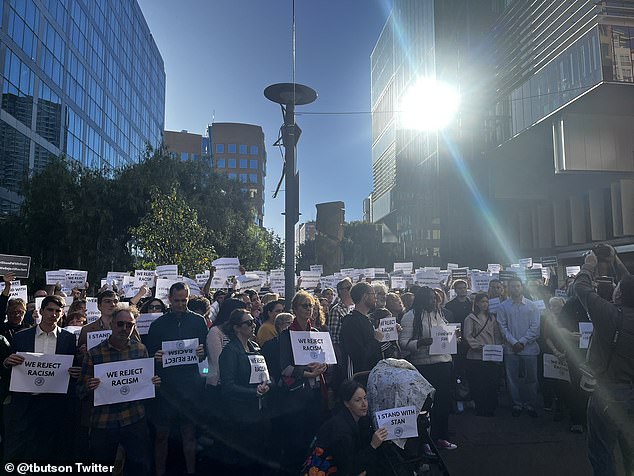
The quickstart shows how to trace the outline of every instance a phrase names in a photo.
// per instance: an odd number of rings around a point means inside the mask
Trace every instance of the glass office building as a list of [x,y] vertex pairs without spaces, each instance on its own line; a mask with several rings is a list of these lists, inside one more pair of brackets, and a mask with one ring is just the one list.
[[2,101],[0,105],[0,212],[16,212],[20,202],[20,183],[25,177],[44,166],[51,157],[63,154],[89,168],[114,168],[138,161],[148,144],[155,148],[161,143],[164,126],[165,76],[163,61],[136,0],[0,0],[0,83],[2,87]]

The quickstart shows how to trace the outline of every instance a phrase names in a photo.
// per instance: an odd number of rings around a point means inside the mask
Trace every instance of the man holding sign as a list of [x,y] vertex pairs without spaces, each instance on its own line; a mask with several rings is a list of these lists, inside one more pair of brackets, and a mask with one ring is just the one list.
[[[140,400],[125,401],[94,407],[91,418],[90,453],[95,462],[110,465],[115,461],[118,445],[122,446],[126,452],[124,474],[148,474],[150,467],[150,439],[145,416],[145,408]],[[131,370],[120,371],[117,380],[104,382],[95,377],[95,366],[107,363],[148,358],[147,348],[136,339],[131,338],[136,326],[137,310],[134,306],[127,308],[117,308],[112,315],[112,333],[108,339],[90,350],[84,360],[78,390],[80,396],[84,398],[91,393],[98,391],[99,387],[110,384],[118,387],[123,401],[133,385],[142,386],[160,385],[160,378]]]
[[187,473],[193,474],[196,470],[196,443],[195,422],[199,413],[196,410],[200,404],[203,387],[203,381],[200,376],[197,362],[186,362],[167,367],[163,366],[163,344],[172,341],[180,341],[185,351],[186,340],[199,339],[195,352],[200,362],[206,355],[202,342],[206,342],[207,327],[203,317],[188,310],[189,288],[186,283],[176,282],[169,289],[170,310],[151,324],[147,338],[147,350],[159,364],[159,374],[162,380],[160,392],[156,399],[154,424],[156,428],[155,451],[156,475],[164,475],[168,448],[168,439],[172,423],[177,422],[180,426]]
[[17,389],[13,386],[9,404],[4,410],[5,438],[5,461],[14,462],[50,462],[64,459],[66,455],[59,445],[63,434],[68,434],[69,429],[67,424],[73,421],[73,399],[68,397],[68,390],[80,373],[80,367],[71,367],[66,371],[60,371],[62,364],[53,362],[29,362],[35,364],[30,368],[25,368],[25,353],[75,355],[75,336],[57,326],[65,305],[64,299],[56,295],[44,297],[40,312],[42,319],[39,325],[15,334],[12,344],[13,353],[3,361],[3,366],[21,374],[34,377],[33,382],[36,387],[45,385],[49,379],[68,378],[68,373],[73,379],[66,387],[66,393],[36,393],[34,388]]

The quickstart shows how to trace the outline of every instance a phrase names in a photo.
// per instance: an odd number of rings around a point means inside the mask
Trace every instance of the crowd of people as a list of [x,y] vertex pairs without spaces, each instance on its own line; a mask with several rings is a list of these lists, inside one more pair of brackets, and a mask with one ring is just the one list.
[[[371,371],[381,359],[406,359],[436,390],[430,414],[432,450],[454,450],[458,446],[450,439],[449,414],[472,410],[483,418],[495,417],[502,385],[506,388],[513,418],[525,413],[532,418],[567,419],[570,432],[585,433],[589,419],[601,420],[582,388],[587,349],[581,344],[580,322],[596,321],[593,308],[613,302],[612,287],[586,288],[585,276],[612,274],[616,282],[630,275],[611,247],[611,256],[597,264],[588,258],[576,281],[547,286],[540,280],[524,283],[517,278],[490,281],[488,292],[470,294],[469,280],[455,279],[437,287],[413,286],[405,290],[390,290],[383,284],[342,278],[333,289],[298,290],[289,302],[268,290],[202,289],[202,295],[192,296],[187,283],[173,283],[165,303],[145,287],[127,301],[116,288],[103,287],[96,296],[100,317],[92,323],[86,323],[86,289],[73,289],[70,308],[59,289],[39,290],[32,296],[43,298],[39,309],[21,299],[9,299],[13,275],[6,275],[0,301],[0,342],[2,409],[2,446],[4,462],[64,463],[82,461],[112,465],[119,474],[166,474],[171,435],[177,435],[182,446],[183,474],[196,474],[197,455],[209,447],[222,464],[248,474],[333,474],[380,474],[377,458],[387,438],[386,430],[374,427],[363,386],[358,377]],[[94,374],[95,365],[150,357],[155,360],[155,398],[95,406],[94,393],[102,382]],[[12,368],[24,363],[24,352],[73,355],[68,391],[64,394],[43,394],[8,391]],[[304,365],[295,362],[290,331],[328,332],[338,361],[336,365],[315,362]],[[164,367],[164,342],[196,339],[196,362]],[[612,463],[600,448],[606,444],[608,430],[590,435],[590,459],[597,474],[613,474],[597,470]],[[435,328],[454,328],[458,342],[456,353],[432,351]],[[543,378],[543,354],[552,354],[569,369],[570,381]],[[378,324],[385,318],[396,317],[398,337],[386,342]],[[623,446],[625,467],[631,469],[633,440],[631,434],[612,436]],[[140,334],[137,324],[143,314],[158,314],[146,334]],[[88,333],[111,330],[108,338],[88,349]],[[503,359],[486,358],[484,348],[502,347]],[[626,362],[622,373],[631,387],[634,374]],[[265,358],[267,376],[256,370],[259,356]],[[623,293],[626,308],[634,294],[629,287]],[[566,291],[567,298],[554,296],[557,287]],[[607,263],[610,271],[593,269]],[[65,330],[81,327],[76,335]],[[540,311],[538,300],[547,305]]]

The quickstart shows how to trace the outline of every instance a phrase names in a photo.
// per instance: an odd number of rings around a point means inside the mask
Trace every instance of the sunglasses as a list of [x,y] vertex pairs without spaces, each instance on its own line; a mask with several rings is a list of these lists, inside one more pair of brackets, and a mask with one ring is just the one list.
[[253,319],[248,319],[250,320],[243,321],[238,325],[242,326],[246,325],[251,326],[255,326],[255,320]]
[[124,327],[128,330],[134,329],[135,323],[130,322],[118,321],[116,322],[118,328],[122,328]]

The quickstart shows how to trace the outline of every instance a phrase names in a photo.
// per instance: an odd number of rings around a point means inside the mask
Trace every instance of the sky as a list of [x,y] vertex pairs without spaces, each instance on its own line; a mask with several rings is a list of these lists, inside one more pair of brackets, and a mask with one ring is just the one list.
[[[239,122],[260,125],[264,131],[267,154],[264,225],[284,236],[284,194],[280,193],[275,200],[272,196],[281,175],[283,160],[281,153],[273,144],[277,139],[282,120],[280,106],[267,100],[262,91],[270,84],[292,81],[293,62],[292,47],[293,0],[137,0],[164,60],[166,77],[165,129],[202,134],[210,122]],[[316,219],[315,203],[345,201],[347,221],[362,219],[362,201],[372,192],[370,89],[370,55],[390,12],[391,0],[295,0],[296,43],[295,80],[316,90],[319,98],[312,104],[297,107],[296,122],[303,131],[297,147],[297,161],[300,174],[300,223]],[[339,114],[304,115],[323,112]]]

